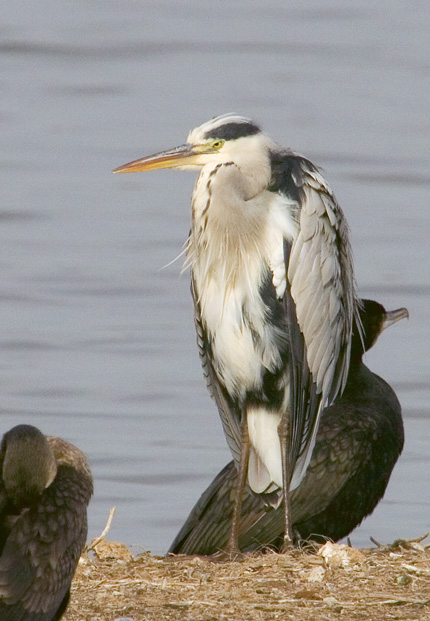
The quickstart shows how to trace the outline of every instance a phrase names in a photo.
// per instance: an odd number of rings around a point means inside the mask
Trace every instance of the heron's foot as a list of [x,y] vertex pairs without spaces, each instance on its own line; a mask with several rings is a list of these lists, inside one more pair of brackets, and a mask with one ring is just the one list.
[[287,533],[284,535],[284,539],[283,544],[280,551],[282,553],[289,553],[293,552],[296,548],[296,545],[293,537],[289,536]]
[[284,542],[280,550],[281,554],[288,554],[294,551],[296,548],[293,543],[289,542]]

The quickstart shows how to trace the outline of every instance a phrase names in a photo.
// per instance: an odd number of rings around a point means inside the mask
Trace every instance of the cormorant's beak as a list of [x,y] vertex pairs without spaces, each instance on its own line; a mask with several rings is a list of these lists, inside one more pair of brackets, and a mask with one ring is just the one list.
[[189,144],[185,144],[163,152],[145,157],[128,163],[113,170],[113,173],[126,173],[146,171],[169,168],[184,168],[188,166],[192,167],[199,166],[199,158],[202,151]]
[[401,308],[391,311],[386,311],[385,316],[382,323],[382,330],[384,330],[400,320],[404,318],[409,318],[409,311],[405,308]]

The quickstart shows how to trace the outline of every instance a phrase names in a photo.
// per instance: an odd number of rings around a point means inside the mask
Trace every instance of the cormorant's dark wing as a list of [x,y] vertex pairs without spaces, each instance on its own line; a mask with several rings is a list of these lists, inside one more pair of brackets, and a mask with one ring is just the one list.
[[196,503],[184,524],[176,536],[167,553],[178,554],[190,554],[209,555],[223,549],[227,543],[232,516],[234,500],[234,491],[237,471],[233,460],[218,474]]
[[[70,584],[86,540],[87,530],[87,505],[92,492],[92,481],[90,476],[84,476],[70,465],[59,463],[56,479],[44,492],[38,503],[28,508],[24,508],[18,518],[12,522],[0,559],[0,620],[5,621],[49,621],[60,618],[58,611],[65,612]],[[63,446],[69,444],[61,442],[60,451],[62,456]]]
[[291,245],[286,244],[287,287],[284,299],[289,331],[291,363],[290,422],[291,437],[290,446],[291,465],[294,469],[290,489],[295,489],[303,478],[311,457],[322,409],[332,403],[345,386],[349,365],[353,319],[357,312],[349,234],[344,216],[332,193],[316,168],[307,160],[289,152],[272,153],[272,165],[273,177],[270,189],[296,201],[298,205],[298,231]]
[[[173,554],[202,555],[210,555],[227,548],[233,510],[237,471],[235,464],[232,460],[215,478],[199,499],[170,547],[169,552]],[[240,519],[239,548],[244,552],[257,550],[271,543],[271,534],[276,539],[281,531],[282,537],[284,522],[282,508],[275,510],[265,504],[262,495],[254,495],[245,487]],[[262,535],[262,539],[258,539],[258,535]]]
[[225,388],[219,382],[213,368],[211,346],[205,330],[202,323],[199,303],[193,279],[191,281],[191,291],[194,304],[194,319],[196,328],[198,349],[207,386],[212,397],[213,397],[218,408],[227,442],[236,464],[238,464],[240,459],[241,443],[241,429],[240,412],[235,407]]

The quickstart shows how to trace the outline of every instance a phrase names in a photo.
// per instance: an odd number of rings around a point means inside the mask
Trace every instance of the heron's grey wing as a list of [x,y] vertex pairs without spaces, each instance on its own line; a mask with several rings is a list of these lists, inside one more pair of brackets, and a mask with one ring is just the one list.
[[192,278],[191,283],[191,291],[194,304],[194,318],[196,329],[198,349],[207,386],[212,397],[213,397],[218,408],[227,442],[237,466],[240,460],[241,442],[240,413],[235,407],[225,388],[219,382],[213,368],[212,361],[212,349],[201,319],[200,308],[195,289],[194,283]]
[[92,489],[69,465],[59,465],[55,481],[46,489],[38,503],[33,507],[24,509],[18,519],[14,522],[6,540],[0,559],[0,618],[4,621],[50,621],[60,608],[67,593],[86,539],[87,529],[86,509]]
[[304,475],[311,457],[321,410],[332,402],[345,386],[349,365],[353,318],[357,312],[349,234],[345,218],[332,193],[315,167],[305,159],[290,153],[284,155],[283,177],[278,177],[278,191],[296,199],[298,203],[299,230],[286,256],[288,285],[285,297],[286,314],[289,319],[291,358],[290,427],[292,431],[290,449],[293,471],[291,489],[297,488]]

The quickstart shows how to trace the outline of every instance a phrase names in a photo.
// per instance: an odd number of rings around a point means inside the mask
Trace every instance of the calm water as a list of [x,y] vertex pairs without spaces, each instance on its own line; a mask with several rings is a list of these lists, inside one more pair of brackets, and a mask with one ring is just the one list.
[[229,458],[216,410],[206,393],[196,350],[187,274],[180,278],[180,261],[162,270],[180,251],[189,227],[188,206],[194,175],[169,171],[143,175],[112,176],[110,169],[140,156],[184,142],[188,130],[216,114],[234,111],[256,118],[274,139],[299,151],[321,165],[350,221],[360,295],[377,298],[388,308],[408,306],[411,318],[386,332],[366,362],[393,385],[403,406],[407,443],[382,504],[352,537],[354,545],[367,545],[369,534],[382,541],[421,535],[430,529],[430,495],[428,483],[430,431],[430,363],[428,335],[430,294],[429,124],[430,68],[427,2],[320,1],[252,2],[82,0],[73,2],[4,0],[0,28],[1,97],[0,332],[1,433],[17,423],[28,422],[73,441],[89,455],[97,485],[90,512],[90,537],[101,532],[111,505],[118,509],[110,536],[162,554],[200,493]]

